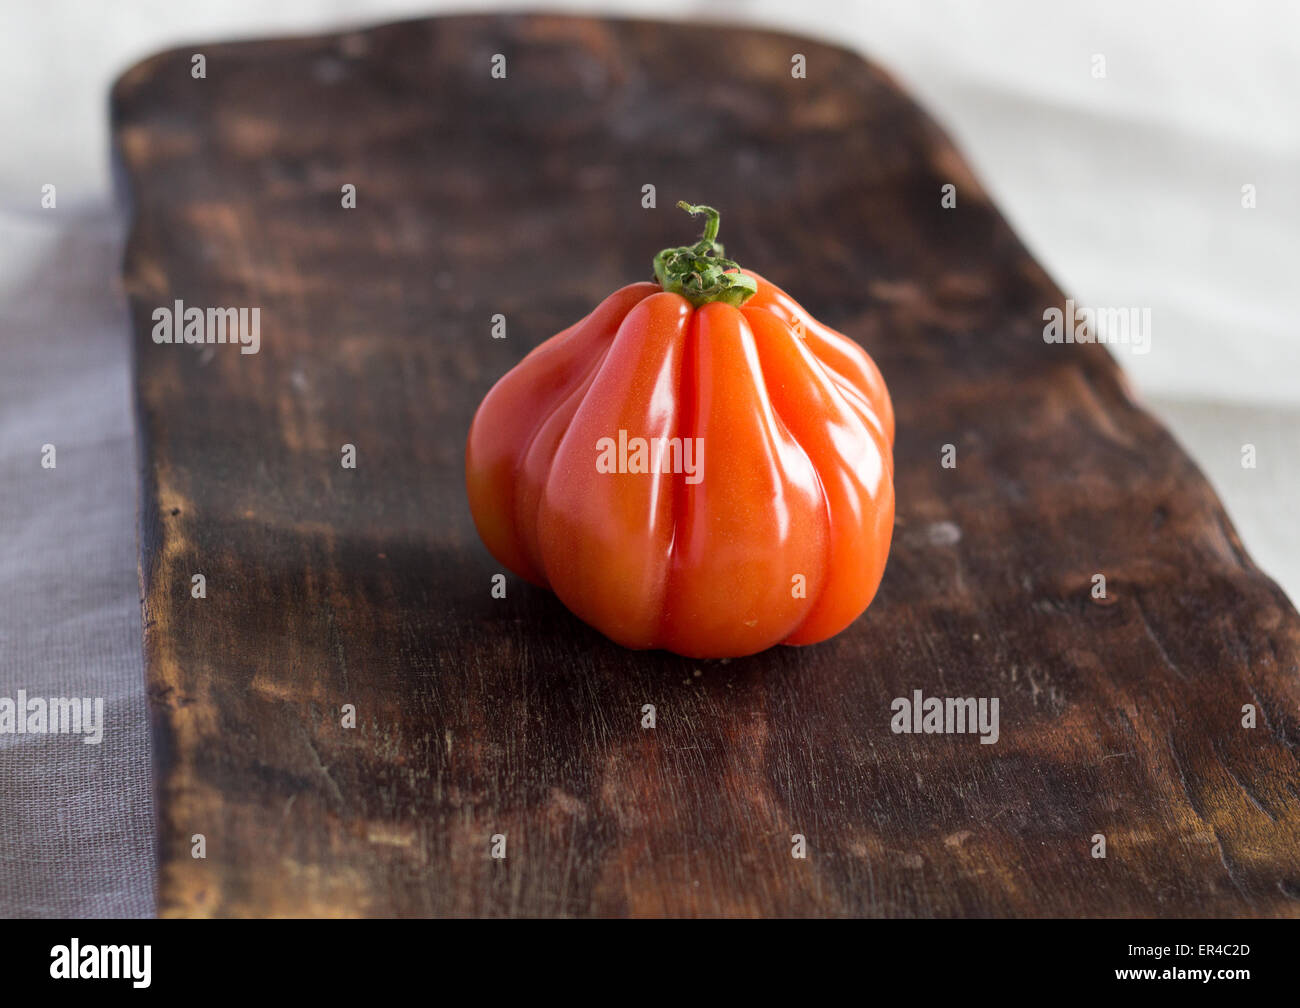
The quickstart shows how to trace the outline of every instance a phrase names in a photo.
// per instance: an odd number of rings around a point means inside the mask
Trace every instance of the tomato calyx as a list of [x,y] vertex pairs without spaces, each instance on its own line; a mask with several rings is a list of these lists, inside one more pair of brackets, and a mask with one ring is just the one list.
[[697,308],[713,301],[739,308],[758,291],[754,279],[740,272],[739,264],[723,257],[723,246],[716,240],[721,216],[715,208],[678,201],[677,206],[692,215],[706,214],[706,222],[702,239],[694,245],[663,249],[655,257],[653,263],[655,278],[664,290],[679,294]]

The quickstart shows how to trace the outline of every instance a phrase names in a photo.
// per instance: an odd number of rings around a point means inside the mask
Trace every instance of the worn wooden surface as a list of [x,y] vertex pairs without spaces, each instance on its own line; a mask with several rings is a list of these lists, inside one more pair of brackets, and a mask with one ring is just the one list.
[[[1297,783],[1300,619],[1277,588],[1253,566],[1207,484],[1164,430],[1127,398],[1120,373],[1102,347],[1045,345],[1041,312],[1064,297],[1017,241],[946,140],[882,73],[838,49],[769,33],[547,17],[469,17],[406,23],[338,37],[189,47],[132,68],[114,90],[115,139],[135,212],[125,269],[135,315],[144,458],[142,566],[161,831],[160,907],[164,914],[1295,915],[1300,911],[1300,794]],[[882,591],[865,617],[829,643],[723,663],[623,651],[576,621],[549,595],[511,578],[507,600],[489,597],[495,565],[475,536],[462,491],[463,440],[476,402],[525,352],[624,283],[647,277],[652,253],[696,233],[672,204],[681,197],[720,205],[727,248],[875,354],[897,404],[898,528]],[[178,298],[191,305],[262,307],[261,353],[153,344],[149,312]],[[891,700],[913,693],[1000,698],[1000,740],[890,732]],[[641,209],[642,185],[657,185],[659,210]],[[493,314],[508,316],[508,339],[489,338]],[[492,834],[507,835],[506,860],[488,856]],[[207,599],[190,598],[191,574],[207,576]],[[1105,604],[1090,597],[1095,572],[1108,578]],[[939,207],[945,182],[958,185],[957,208]],[[357,445],[357,469],[340,467],[342,444]],[[807,836],[808,859],[791,858],[793,833]],[[807,55],[808,78],[791,78],[793,53]],[[506,80],[489,76],[494,53],[508,57]],[[192,79],[190,54],[202,51],[208,77]],[[357,209],[340,207],[343,184],[357,186]],[[643,704],[657,705],[658,727],[641,728]],[[340,727],[341,705],[356,705],[357,727]],[[957,468],[940,467],[942,445],[956,446]],[[191,858],[193,834],[205,835],[207,859]],[[1105,860],[1089,856],[1096,833],[1108,840]],[[1255,729],[1241,727],[1243,704],[1259,711]]]

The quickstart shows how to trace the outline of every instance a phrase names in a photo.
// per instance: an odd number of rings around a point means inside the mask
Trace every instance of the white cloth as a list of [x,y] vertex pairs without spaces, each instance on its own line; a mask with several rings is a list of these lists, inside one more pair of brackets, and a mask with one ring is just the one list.
[[0,916],[147,916],[153,912],[155,876],[149,741],[144,689],[135,528],[137,485],[124,300],[114,280],[120,257],[118,223],[113,215],[59,215],[58,209],[0,216],[0,244],[5,258],[24,265],[6,274],[0,308],[0,700],[82,698],[103,700],[102,739],[88,745],[79,734],[0,734]]

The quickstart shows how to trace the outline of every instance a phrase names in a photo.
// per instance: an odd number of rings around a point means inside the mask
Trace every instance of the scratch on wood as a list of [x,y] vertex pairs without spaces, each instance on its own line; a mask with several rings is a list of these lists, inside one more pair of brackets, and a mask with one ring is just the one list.
[[1218,740],[1213,740],[1213,747],[1217,758],[1235,784],[1239,787],[1246,797],[1255,808],[1275,823],[1280,820],[1260,801],[1252,788],[1238,776],[1232,767]]
[[1213,834],[1219,854],[1220,860],[1231,882],[1241,894],[1245,896],[1245,888],[1238,876],[1237,870],[1227,852],[1223,839],[1214,823],[1207,815],[1203,804],[1192,791],[1181,759],[1178,753],[1172,731],[1167,734],[1167,742],[1178,775],[1178,779],[1191,806],[1197,816]]
[[315,767],[327,783],[332,794],[340,806],[345,804],[343,795],[328,768],[323,762],[307,730],[299,726],[300,733],[311,755]]
[[1162,643],[1156,635],[1149,620],[1147,612],[1142,600],[1141,592],[1135,592],[1135,601],[1144,631],[1155,647],[1163,662],[1178,678],[1186,680],[1188,675],[1174,663]]

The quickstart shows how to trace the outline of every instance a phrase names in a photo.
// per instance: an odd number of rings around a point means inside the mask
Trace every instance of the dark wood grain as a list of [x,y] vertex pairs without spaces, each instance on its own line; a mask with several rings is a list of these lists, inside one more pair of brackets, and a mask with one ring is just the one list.
[[[1253,566],[1209,486],[1164,429],[1133,403],[1103,347],[1044,344],[1042,311],[1064,297],[1013,235],[946,139],[885,75],[848,52],[781,34],[524,15],[426,20],[341,36],[191,47],[154,57],[126,73],[113,92],[114,135],[134,208],[125,272],[135,319],[144,469],[141,564],[158,781],[162,912],[171,915],[776,915],[1295,915],[1300,912],[1299,618],[1280,590]],[[654,251],[690,238],[696,226],[671,206],[680,197],[719,205],[728,253],[767,276],[876,356],[897,404],[898,527],[880,597],[850,630],[822,645],[718,663],[621,650],[575,620],[549,595],[511,578],[505,601],[489,596],[496,565],[475,536],[462,489],[463,441],[477,401],[526,351],[647,270]],[[150,312],[179,298],[194,306],[261,306],[261,353],[153,344]],[[1001,740],[891,733],[891,701],[917,688],[927,695],[1000,697]],[[657,185],[659,210],[640,207],[642,185]],[[958,185],[958,207],[940,208],[940,186]],[[489,337],[493,314],[508,316],[508,339]],[[191,574],[207,576],[208,598],[190,598]],[[207,56],[207,79],[190,77],[191,53]],[[507,55],[508,78],[490,77],[492,54]],[[808,837],[808,859],[791,858],[793,833]],[[357,469],[340,467],[342,444],[357,445]],[[508,835],[506,860],[488,856],[496,833]],[[808,78],[791,78],[793,53],[807,55]],[[1095,572],[1108,580],[1105,604],[1090,596]],[[340,207],[343,184],[357,186],[357,209]],[[657,705],[658,727],[641,728],[643,704]],[[1095,833],[1107,836],[1107,858],[1089,856]],[[956,446],[957,468],[940,467],[942,445]],[[206,836],[207,859],[190,857],[195,833]],[[1258,709],[1258,727],[1242,728],[1242,705]],[[351,703],[359,724],[341,728],[340,707]]]

